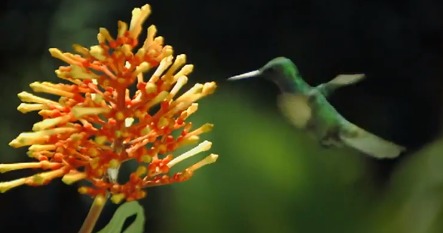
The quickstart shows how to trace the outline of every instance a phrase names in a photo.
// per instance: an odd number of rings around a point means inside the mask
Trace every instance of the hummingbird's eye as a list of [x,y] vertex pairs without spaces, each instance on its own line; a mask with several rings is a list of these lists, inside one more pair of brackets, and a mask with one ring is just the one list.
[[274,66],[268,68],[264,71],[269,74],[274,74],[278,72],[278,69]]

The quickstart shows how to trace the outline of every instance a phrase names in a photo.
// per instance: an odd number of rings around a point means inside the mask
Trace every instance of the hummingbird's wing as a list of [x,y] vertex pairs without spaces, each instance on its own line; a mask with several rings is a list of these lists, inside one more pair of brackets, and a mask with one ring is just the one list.
[[336,89],[340,87],[350,85],[358,82],[362,80],[365,76],[364,74],[340,74],[330,81],[326,83],[321,84],[316,87],[316,89],[326,97],[330,95]]
[[309,104],[309,97],[305,95],[287,93],[283,93],[278,96],[277,100],[278,106],[282,113],[289,121],[292,124],[298,128],[305,128],[311,118],[312,114],[312,110]]
[[347,121],[341,125],[339,132],[339,137],[343,143],[360,151],[367,154],[377,158],[395,158],[402,152],[407,149],[403,147],[381,138],[373,134],[368,132],[352,123]]

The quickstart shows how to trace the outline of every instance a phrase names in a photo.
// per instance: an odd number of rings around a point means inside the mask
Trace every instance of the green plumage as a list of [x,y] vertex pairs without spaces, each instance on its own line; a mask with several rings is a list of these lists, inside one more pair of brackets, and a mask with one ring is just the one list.
[[227,80],[235,80],[253,77],[261,77],[272,81],[278,85],[282,92],[278,99],[278,105],[285,117],[296,127],[305,130],[311,134],[325,147],[346,145],[376,158],[396,158],[405,148],[388,141],[370,133],[352,123],[347,120],[328,102],[327,97],[340,87],[350,85],[360,81],[364,78],[364,74],[343,75],[339,75],[329,82],[313,87],[306,83],[300,75],[296,66],[291,60],[283,57],[279,57],[270,61],[264,66],[258,70],[231,77]]

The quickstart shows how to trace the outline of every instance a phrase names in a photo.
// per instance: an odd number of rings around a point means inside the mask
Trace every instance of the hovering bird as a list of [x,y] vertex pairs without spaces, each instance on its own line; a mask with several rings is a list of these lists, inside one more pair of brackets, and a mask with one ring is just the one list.
[[404,151],[404,147],[393,143],[368,132],[345,119],[328,101],[327,99],[337,88],[353,84],[362,80],[366,76],[363,74],[342,74],[337,76],[329,82],[321,84],[315,87],[311,86],[303,80],[296,66],[290,59],[283,57],[278,57],[271,60],[260,69],[231,77],[227,80],[237,80],[255,77],[262,78],[272,81],[277,84],[282,93],[278,96],[278,105],[283,114],[295,127],[305,130],[314,136],[322,146],[326,147],[346,145],[366,154],[378,158],[394,158]]

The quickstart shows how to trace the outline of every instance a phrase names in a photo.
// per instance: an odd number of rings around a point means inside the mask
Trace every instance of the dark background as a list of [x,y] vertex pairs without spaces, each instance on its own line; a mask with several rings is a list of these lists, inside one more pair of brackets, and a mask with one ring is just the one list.
[[[215,123],[215,130],[204,137],[214,142],[212,152],[220,154],[218,163],[200,170],[189,182],[151,189],[146,199],[142,200],[146,210],[148,232],[349,232],[424,233],[443,232],[443,144],[441,139],[443,70],[443,2],[426,0],[390,1],[313,0],[297,1],[268,0],[182,1],[161,0],[143,1],[65,0],[15,1],[1,1],[0,20],[0,102],[2,107],[0,115],[0,156],[3,163],[27,161],[26,149],[11,149],[7,144],[21,132],[30,130],[33,123],[39,120],[37,114],[22,114],[15,110],[19,103],[16,93],[29,89],[28,84],[34,81],[58,81],[53,72],[61,63],[49,56],[48,48],[56,47],[69,52],[74,42],[87,46],[95,44],[98,27],[105,27],[115,33],[118,19],[129,22],[132,9],[150,3],[153,12],[144,27],[155,24],[168,44],[173,46],[176,54],[184,53],[195,68],[190,78],[191,82],[218,81],[218,91],[200,102],[200,111],[193,118],[197,125],[206,122]],[[286,56],[294,61],[307,82],[313,85],[328,81],[339,73],[366,73],[367,79],[357,85],[341,89],[331,98],[331,102],[349,120],[372,132],[407,147],[409,151],[396,160],[376,160],[349,149],[323,149],[314,141],[288,124],[278,111],[275,103],[278,89],[266,80],[248,80],[230,83],[224,81],[227,77],[258,68],[276,56]],[[76,185],[66,186],[60,181],[55,181],[44,187],[21,187],[0,195],[0,229],[12,229],[16,232],[77,232],[86,214],[91,200],[78,194]],[[109,204],[99,223],[99,229],[108,221],[116,206]],[[33,173],[26,171],[0,175],[0,180],[9,180]]]

